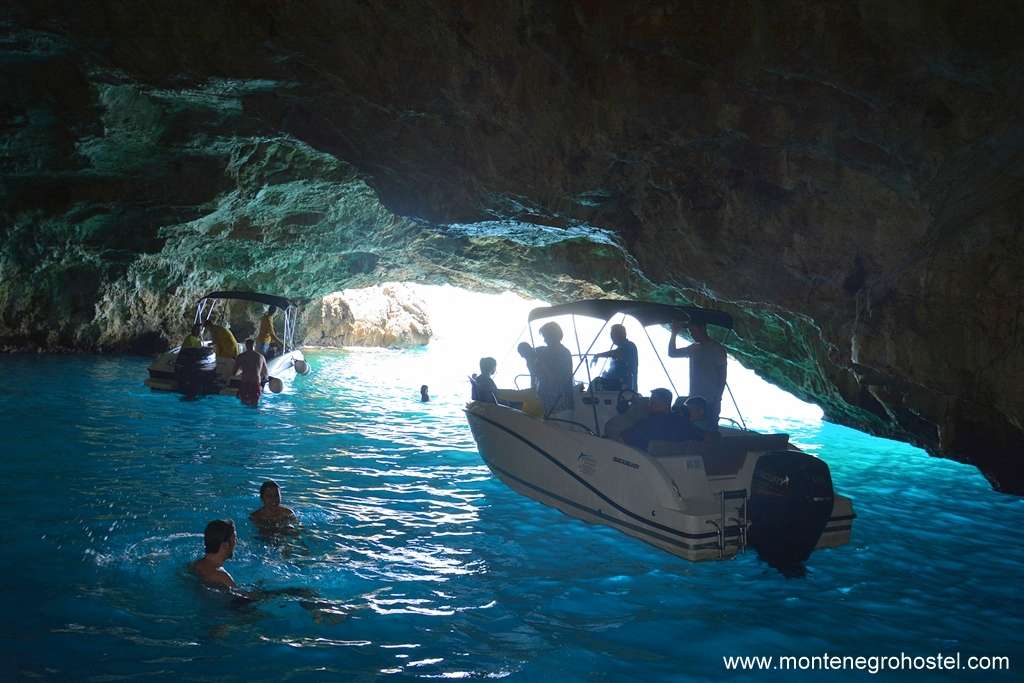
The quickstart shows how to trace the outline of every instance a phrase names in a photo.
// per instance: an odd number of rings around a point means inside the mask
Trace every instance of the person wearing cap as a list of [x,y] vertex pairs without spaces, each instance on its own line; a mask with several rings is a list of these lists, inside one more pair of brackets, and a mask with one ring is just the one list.
[[724,347],[709,336],[704,325],[691,323],[688,328],[694,343],[681,349],[676,346],[676,337],[681,333],[682,325],[673,323],[667,355],[672,358],[689,358],[689,395],[703,397],[707,403],[705,417],[708,425],[717,426],[727,374],[727,356]]
[[573,375],[572,356],[568,349],[562,345],[563,331],[557,323],[551,321],[543,325],[539,331],[546,345],[534,348],[531,372],[535,373],[536,385],[536,392],[541,398],[545,415],[549,415],[555,411],[568,410],[573,407]]

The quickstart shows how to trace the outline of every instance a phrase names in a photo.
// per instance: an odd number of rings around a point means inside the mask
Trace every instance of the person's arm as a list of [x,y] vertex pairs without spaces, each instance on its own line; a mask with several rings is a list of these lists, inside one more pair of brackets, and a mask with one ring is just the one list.
[[231,375],[232,377],[238,374],[238,373],[240,369],[237,357],[236,357],[234,362],[232,371]]
[[671,333],[667,355],[672,358],[684,357],[688,357],[692,354],[693,344],[690,345],[684,348],[678,348],[676,344],[676,338],[681,332],[680,328],[674,325],[672,325]]
[[268,380],[269,373],[267,364],[265,360],[261,357],[260,373],[261,383]]
[[612,358],[618,360],[620,360],[623,352],[621,348],[614,348],[607,351],[593,354],[590,355],[592,362],[600,358]]

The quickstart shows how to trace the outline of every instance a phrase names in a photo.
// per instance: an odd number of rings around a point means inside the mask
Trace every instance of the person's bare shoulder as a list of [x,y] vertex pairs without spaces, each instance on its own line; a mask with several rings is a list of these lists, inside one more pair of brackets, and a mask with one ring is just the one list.
[[205,585],[212,587],[234,589],[236,585],[230,574],[221,567],[211,567],[202,560],[198,560],[191,565],[190,569],[200,580]]

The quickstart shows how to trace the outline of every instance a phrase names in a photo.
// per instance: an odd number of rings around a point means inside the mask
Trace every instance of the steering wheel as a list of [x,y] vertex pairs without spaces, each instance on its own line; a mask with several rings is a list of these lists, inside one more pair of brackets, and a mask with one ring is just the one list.
[[638,396],[637,393],[629,389],[623,389],[618,392],[616,403],[616,409],[618,414],[625,414],[630,408]]

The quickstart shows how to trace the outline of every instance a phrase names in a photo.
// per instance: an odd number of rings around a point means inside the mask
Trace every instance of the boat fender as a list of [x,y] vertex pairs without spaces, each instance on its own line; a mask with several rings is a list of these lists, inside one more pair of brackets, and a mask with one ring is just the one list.
[[297,372],[302,375],[308,374],[310,369],[308,364],[303,360],[295,360],[294,363],[294,367]]
[[270,377],[268,381],[268,385],[272,393],[280,393],[283,389],[283,383],[281,379],[276,377]]

